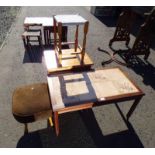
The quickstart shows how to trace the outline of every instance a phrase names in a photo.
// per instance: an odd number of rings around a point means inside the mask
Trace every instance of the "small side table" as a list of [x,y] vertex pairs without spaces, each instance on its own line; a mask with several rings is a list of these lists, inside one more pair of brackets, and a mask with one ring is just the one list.
[[[85,50],[86,46],[86,38],[88,31],[89,22],[85,19],[82,17],[78,15],[57,15],[55,16],[54,17],[54,45],[55,51],[57,55],[58,59],[58,63],[60,67],[63,67],[63,60],[68,60],[68,66],[77,66],[77,64],[75,63],[71,63],[69,60],[71,59],[78,60],[79,67],[83,66],[87,63],[87,59],[84,58],[86,54]],[[73,42],[62,42],[62,27],[65,26],[76,26],[75,39],[75,41]],[[78,40],[78,34],[79,26],[81,25],[85,26],[84,27],[83,33],[84,31],[83,43],[82,47],[79,45]],[[63,49],[62,46],[64,45],[74,45],[74,48],[67,49]],[[58,27],[58,31],[57,29]],[[74,62],[76,62],[75,60]],[[80,60],[80,64],[79,62]]]
[[133,82],[129,78],[120,68],[109,68],[111,69],[96,70],[94,71],[73,73],[63,74],[53,74],[47,77],[49,92],[51,101],[51,105],[53,114],[52,117],[53,117],[56,134],[58,136],[60,132],[59,123],[59,115],[64,113],[87,109],[91,108],[95,106],[99,106],[108,104],[112,104],[127,101],[133,100],[134,102],[128,112],[126,116],[128,120],[137,106],[144,94],[140,88]]

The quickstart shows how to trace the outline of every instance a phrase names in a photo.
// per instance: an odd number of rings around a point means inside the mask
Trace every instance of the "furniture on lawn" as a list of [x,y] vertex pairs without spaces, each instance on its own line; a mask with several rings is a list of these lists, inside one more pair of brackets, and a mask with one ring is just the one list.
[[55,74],[53,74],[47,77],[48,84],[51,102],[52,109],[53,113],[52,117],[53,117],[56,134],[57,135],[59,135],[59,120],[58,118],[60,114],[70,112],[86,109],[91,108],[94,106],[98,106],[106,104],[114,103],[119,102],[131,100],[135,100],[129,111],[127,114],[127,119],[130,119],[129,118],[135,109],[144,94],[136,84],[135,84],[129,79],[127,75],[125,75],[121,69],[117,68],[112,68],[110,69],[106,69],[86,72],[82,72],[61,74],[62,73],[54,75]]
[[[24,21],[24,28],[26,29],[30,26],[42,26],[44,37],[44,45],[50,45],[52,42],[51,33],[54,33],[53,22],[53,17],[26,17]],[[63,36],[62,40],[65,41],[67,41],[67,27],[63,27],[63,32],[62,30]]]
[[16,89],[13,94],[12,103],[12,112],[14,117],[18,122],[26,124],[25,125],[25,133],[29,132],[28,131],[28,127],[27,123],[29,123],[42,119],[49,118],[49,122],[51,126],[52,124],[52,119],[50,118],[52,114],[51,106],[47,83],[38,83],[40,84],[35,84],[24,86],[21,87]]
[[[86,38],[88,30],[89,22],[79,15],[58,15],[54,16],[54,46],[58,67],[62,68],[66,68],[68,71],[68,68],[83,68],[89,65],[89,67],[93,64],[89,57],[86,53],[85,51],[86,45]],[[75,41],[73,42],[62,42],[62,27],[65,26],[76,26],[75,37]],[[84,27],[83,33],[84,31],[83,38],[83,43],[82,47],[79,45],[78,40],[78,36],[79,26],[81,25],[85,26]],[[64,45],[69,46],[69,48],[63,48]],[[51,58],[51,61],[56,58],[49,57]],[[72,48],[70,48],[70,45],[75,46]],[[45,60],[46,58],[46,53],[45,55]],[[50,71],[50,70],[48,67],[48,71]],[[52,53],[54,52],[52,51],[51,51]],[[55,29],[58,28],[57,30]]]
[[129,53],[127,60],[130,60],[130,56],[131,57],[134,55],[144,55],[144,59],[147,60],[150,54],[150,47],[152,39],[152,36],[155,32],[155,9],[153,9],[149,14],[148,12],[147,17],[143,25],[141,25],[138,35],[130,52]]

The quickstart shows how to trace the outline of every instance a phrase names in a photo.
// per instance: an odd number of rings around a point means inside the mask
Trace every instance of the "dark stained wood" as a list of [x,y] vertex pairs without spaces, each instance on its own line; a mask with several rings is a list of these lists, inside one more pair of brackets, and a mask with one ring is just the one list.
[[138,35],[136,38],[136,39],[130,53],[129,52],[129,56],[136,55],[144,55],[144,59],[147,60],[150,53],[150,47],[152,38],[152,34],[154,33],[153,31],[155,24],[154,25],[155,21],[155,8],[154,11],[153,9],[149,15],[148,13],[148,16],[145,21],[143,25],[141,25]]
[[58,58],[59,64],[61,64],[62,58],[62,44],[61,46],[62,38],[62,23],[58,23],[58,33],[59,37],[58,42]]
[[139,97],[136,99],[135,100],[133,104],[127,114],[127,119],[128,121],[130,117],[137,106],[140,101],[142,97],[143,96]]
[[53,16],[54,29],[54,49],[56,49],[57,45],[57,27],[55,18]]
[[128,8],[127,8],[120,14],[117,24],[116,29],[114,35],[114,37],[110,40],[109,45],[110,46],[112,46],[112,43],[115,41],[126,41],[126,45],[128,45],[130,40],[130,32],[134,21],[136,16],[135,13]]
[[24,134],[27,134],[28,132],[28,124],[26,123],[24,123]]
[[77,51],[78,43],[78,33],[79,25],[76,26],[75,39],[75,53]]

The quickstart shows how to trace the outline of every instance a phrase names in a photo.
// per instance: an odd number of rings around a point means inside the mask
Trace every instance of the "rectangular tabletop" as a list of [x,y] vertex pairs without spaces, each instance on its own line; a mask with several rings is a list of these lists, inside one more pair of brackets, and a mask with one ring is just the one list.
[[143,93],[127,76],[123,73],[121,69],[117,68],[110,68],[112,69],[97,70],[95,71],[65,74],[62,74],[50,76],[47,77],[49,88],[49,89],[51,100],[53,111],[58,111],[66,107],[82,104],[82,103],[95,102],[97,103],[109,101],[114,99],[118,99],[130,97],[134,97],[138,96],[143,95]]
[[43,51],[46,65],[48,73],[51,74],[55,72],[65,71],[70,70],[77,68],[88,67],[93,65],[93,63],[91,59],[86,52],[84,57],[83,64],[82,66],[81,64],[81,54],[75,54],[81,51],[78,48],[76,53],[74,50],[75,49],[64,49],[63,48],[62,53],[61,68],[58,63],[58,58],[56,52],[53,50],[45,50]]
[[24,25],[27,26],[27,25],[29,26],[33,25],[31,26],[35,25],[48,26],[53,26],[53,17],[26,17],[24,21]]
[[78,15],[58,15],[54,16],[55,20],[59,23],[59,22],[62,23],[63,26],[76,25],[82,25],[86,23],[88,21],[82,17],[81,16],[77,14]]

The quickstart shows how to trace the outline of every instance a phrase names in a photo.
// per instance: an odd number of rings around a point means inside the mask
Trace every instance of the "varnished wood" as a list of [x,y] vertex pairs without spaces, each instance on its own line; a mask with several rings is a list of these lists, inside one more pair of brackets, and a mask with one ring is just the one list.
[[84,103],[86,104],[79,105],[68,107],[58,110],[58,114],[63,114],[64,113],[77,111],[87,109],[92,108],[94,103]]
[[59,40],[57,41],[59,41],[58,45],[59,43],[58,48],[58,52],[59,52],[58,54],[59,58],[58,56],[59,62],[59,64],[61,64],[62,58],[62,44],[61,46],[62,38],[62,23],[58,23],[58,30]]
[[[82,51],[80,54],[82,55],[79,58],[78,54],[76,60],[80,58],[80,65],[82,66],[84,64],[84,60],[86,44],[86,34],[87,36],[89,22],[84,19],[78,15],[57,15],[59,16],[54,16],[54,26],[55,28],[58,24],[58,37],[59,35],[58,46],[56,42],[57,40],[56,35],[55,37],[54,36],[55,42],[55,50],[57,54],[59,66],[62,67],[64,66],[63,61],[64,63],[63,58],[64,60],[62,49],[63,51],[62,46],[62,26],[70,25],[74,25],[76,26],[75,39],[74,48],[74,52],[78,51],[78,35],[79,25],[84,25],[84,35]],[[68,68],[68,64],[70,64],[70,68],[72,68],[71,64],[72,66],[73,64],[69,61],[67,65]],[[75,61],[75,66],[74,64],[73,68],[78,65],[76,63]],[[75,17],[77,19],[72,19],[71,17]],[[71,43],[66,43],[64,44],[68,45]],[[74,57],[73,60],[71,61],[74,61]],[[68,58],[71,59],[71,58],[72,57]],[[55,32],[55,36],[56,34]],[[79,20],[81,21],[78,21]]]
[[79,25],[76,26],[75,41],[75,53],[77,51],[78,43],[78,33]]
[[71,70],[78,69],[84,70],[87,67],[91,68],[91,67],[93,64],[92,60],[90,58],[86,52],[82,66],[81,63],[81,51],[78,47],[77,49],[77,52],[74,51],[74,49],[68,49],[62,50],[62,55],[61,66],[59,66],[59,64],[57,60],[58,58],[57,59],[57,54],[54,53],[56,52],[51,50],[47,51],[44,51],[44,53],[45,61],[48,73],[49,74],[56,72]]
[[54,125],[57,137],[59,134],[59,123],[58,116],[58,112],[54,112]]
[[[116,102],[122,102],[126,101],[135,100],[129,111],[127,115],[127,119],[130,119],[129,118],[135,109],[144,94],[140,88],[131,80],[128,77],[120,68],[109,68],[111,69],[104,69],[104,72],[109,70],[112,74],[111,73],[111,77],[110,76],[108,72],[106,77],[104,73],[100,74],[97,74],[93,76],[94,71],[88,72],[86,73],[91,73],[93,74],[89,74],[89,78],[85,76],[81,77],[82,73],[81,72],[77,73],[67,73],[65,74],[61,73],[56,75],[52,75],[48,77],[48,83],[51,100],[52,106],[53,111],[58,113],[57,114],[59,115],[64,113],[76,111],[91,108],[95,106],[99,106],[108,104],[112,104]],[[86,88],[80,86],[82,85],[79,83],[83,81],[87,85],[88,85],[89,81],[92,81],[93,79],[97,82],[98,80],[99,84],[99,88],[101,85],[101,98],[98,96],[95,101],[95,98],[90,97],[91,92],[96,95],[94,97],[98,94],[98,90],[95,90],[94,86],[95,82],[92,82],[90,87],[87,86],[88,89],[88,93],[85,93]],[[109,89],[111,84],[109,83],[110,81],[111,80],[107,78],[109,78],[112,78],[112,82],[116,88],[119,87],[120,83],[125,83],[124,87],[120,86],[123,90],[122,92],[115,92],[111,89]],[[69,89],[69,87],[75,89],[73,88],[78,86],[70,87],[73,82],[78,84],[79,89],[76,91]],[[74,102],[71,97],[72,103],[68,100],[65,94],[67,94],[67,96],[72,95],[70,96],[74,97]],[[59,99],[59,105],[55,105],[58,103],[57,100],[61,95],[63,95],[63,100]],[[63,93],[57,96],[57,94],[59,91],[59,86],[61,87],[60,88]],[[103,81],[107,81],[108,82],[104,82],[104,87],[103,85],[100,81],[100,78],[103,78]],[[120,76],[116,76],[118,75],[114,73],[116,69],[119,73],[120,71]],[[59,133],[59,127],[57,127],[56,126],[56,130],[57,136]],[[82,98],[76,102],[75,101],[76,98],[80,97],[80,93]],[[59,77],[60,85],[57,83],[56,78]],[[51,81],[49,77],[54,77],[55,81]],[[56,123],[57,126],[59,126],[58,123],[59,125],[58,119],[55,119]],[[87,94],[90,95],[86,98],[85,99],[84,94],[88,95]],[[61,101],[68,103],[66,104],[61,104]],[[84,101],[81,101],[83,97]],[[114,95],[111,94],[113,91]],[[65,82],[65,87],[63,86],[64,84]],[[105,94],[110,94],[108,95],[103,95]],[[85,81],[83,78],[85,77]],[[68,87],[67,85],[68,83],[69,85]],[[91,100],[90,102],[87,100]],[[80,92],[77,94],[75,93]],[[99,71],[101,70],[96,70]],[[104,89],[102,88],[105,87]],[[56,92],[54,91],[57,90]],[[66,91],[69,90],[71,91]]]
[[120,15],[118,20],[115,32],[113,38],[110,40],[109,45],[110,46],[112,46],[112,43],[115,41],[125,41],[126,43],[126,45],[128,45],[130,40],[130,32],[134,21],[136,17],[136,15],[133,11],[128,8],[126,8]]
[[127,119],[128,121],[130,117],[137,106],[140,101],[142,97],[143,96],[136,98],[130,109],[127,114]]
[[147,60],[149,55],[150,55],[150,47],[152,39],[153,29],[155,21],[155,9],[153,9],[148,15],[144,23],[144,24],[141,25],[140,29],[133,46],[129,54],[129,57],[133,55],[144,55],[144,59]]
[[86,36],[88,32],[88,30],[89,22],[87,21],[84,26],[84,35],[83,42],[82,51],[82,55],[81,59],[82,57],[81,61],[83,64],[84,60],[85,53],[86,43]]
[[54,49],[56,49],[57,43],[57,29],[56,22],[55,18],[53,18],[54,28]]

